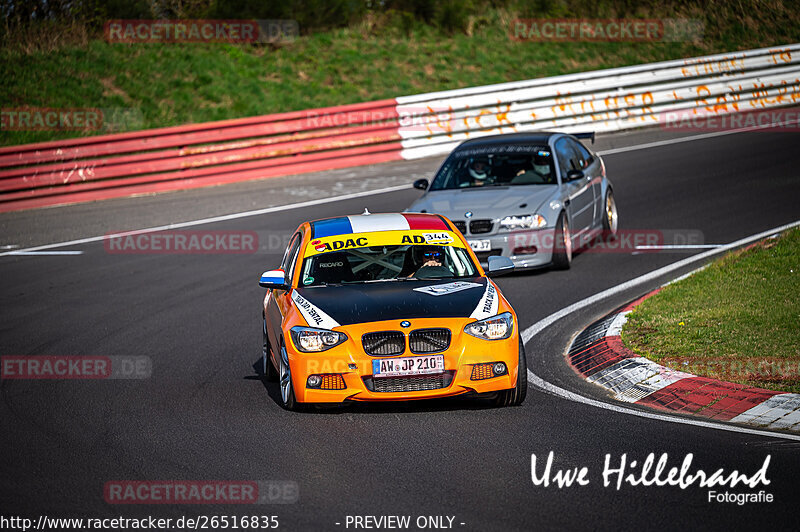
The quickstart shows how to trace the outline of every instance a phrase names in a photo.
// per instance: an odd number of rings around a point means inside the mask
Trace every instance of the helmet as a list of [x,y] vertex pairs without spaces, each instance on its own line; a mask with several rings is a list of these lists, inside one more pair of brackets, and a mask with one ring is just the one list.
[[488,161],[484,159],[476,159],[470,163],[469,168],[469,175],[474,179],[481,181],[485,180],[488,176]]
[[539,154],[533,155],[533,167],[534,171],[541,175],[545,176],[550,174],[550,161],[549,157]]

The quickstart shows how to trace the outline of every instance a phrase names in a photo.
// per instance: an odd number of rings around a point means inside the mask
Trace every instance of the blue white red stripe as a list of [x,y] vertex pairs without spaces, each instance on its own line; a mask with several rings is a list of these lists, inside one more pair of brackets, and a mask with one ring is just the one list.
[[388,231],[426,230],[439,231],[450,231],[443,219],[437,216],[409,213],[411,214],[375,214],[341,217],[312,222],[314,239],[347,234]]

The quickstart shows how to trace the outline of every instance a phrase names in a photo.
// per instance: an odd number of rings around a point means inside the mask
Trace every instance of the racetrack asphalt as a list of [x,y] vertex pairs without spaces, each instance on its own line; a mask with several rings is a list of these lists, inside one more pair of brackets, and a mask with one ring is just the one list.
[[[403,210],[420,192],[403,190],[211,224],[192,229],[257,232],[262,248],[258,253],[205,255],[111,254],[98,242],[67,247],[81,255],[1,256],[0,355],[66,355],[149,356],[153,363],[152,378],[141,380],[2,380],[0,412],[1,470],[0,515],[87,517],[213,515],[278,515],[283,530],[344,530],[347,515],[448,515],[458,530],[614,529],[688,529],[796,528],[800,446],[798,442],[645,419],[573,402],[531,388],[522,407],[499,409],[461,400],[351,406],[336,412],[301,414],[286,412],[276,403],[277,385],[263,383],[253,367],[260,358],[260,273],[279,264],[283,240],[304,220],[336,215]],[[756,131],[604,155],[624,229],[702,232],[705,243],[722,244],[800,219],[800,178],[795,161],[798,134]],[[521,330],[572,303],[695,253],[687,250],[666,253],[580,253],[569,271],[521,272],[496,280],[517,311]],[[111,480],[174,480],[179,479],[292,480],[300,487],[296,504],[260,506],[112,506],[103,500],[103,484]],[[694,470],[754,473],[770,454],[769,486],[724,488],[633,486],[603,486],[602,472],[606,453],[617,464],[623,453],[640,463],[649,453],[668,453],[670,467],[677,466],[692,452]],[[582,395],[605,399],[599,388],[581,380],[562,358],[572,336],[599,316],[685,271],[679,271],[576,312],[541,333],[526,347],[530,369],[549,382]],[[21,244],[43,243],[51,235],[72,235],[62,227],[87,208],[111,225],[116,207],[140,217],[138,205],[166,200],[143,198],[41,211],[49,228]],[[531,453],[543,460],[553,450],[556,468],[588,467],[590,484],[563,488],[536,486],[531,481]],[[757,492],[762,489],[774,496],[773,503],[709,503],[708,492]],[[435,168],[436,160],[391,167],[398,178]],[[12,213],[4,221],[3,242],[14,239],[22,214]],[[203,204],[213,195],[194,196],[198,213],[218,213]],[[107,229],[90,231],[86,226],[82,236],[102,235]],[[245,201],[257,184],[239,190]],[[122,220],[114,230],[133,228]],[[234,194],[223,186],[215,194]]]

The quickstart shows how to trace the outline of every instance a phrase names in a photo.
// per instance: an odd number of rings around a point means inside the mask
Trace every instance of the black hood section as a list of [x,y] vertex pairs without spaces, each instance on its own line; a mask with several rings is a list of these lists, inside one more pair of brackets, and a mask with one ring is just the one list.
[[[310,287],[296,289],[298,293],[342,325],[367,322],[400,319],[467,317],[472,313],[485,291],[486,279],[481,277],[446,280],[409,280],[359,284]],[[472,287],[448,294],[434,295],[413,290],[416,288],[445,285],[453,282],[467,282],[480,284],[480,287]]]

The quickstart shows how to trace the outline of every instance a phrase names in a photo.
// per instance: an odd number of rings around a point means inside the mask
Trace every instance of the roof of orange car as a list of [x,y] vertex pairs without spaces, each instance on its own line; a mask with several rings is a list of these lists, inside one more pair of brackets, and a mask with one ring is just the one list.
[[413,230],[451,231],[443,217],[435,214],[409,213],[396,213],[392,214],[369,214],[331,218],[310,222],[311,230],[311,238],[319,238],[357,233],[376,232],[382,231]]

